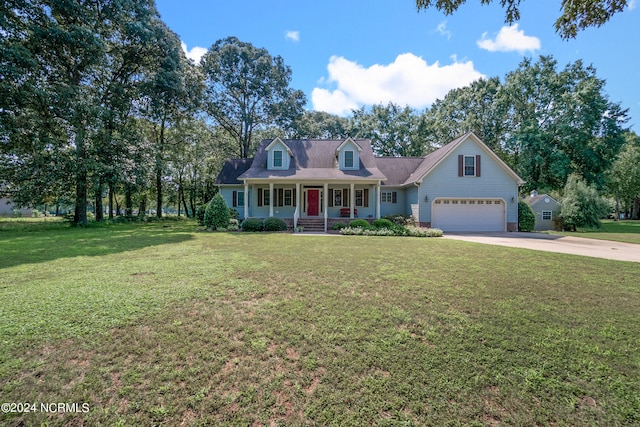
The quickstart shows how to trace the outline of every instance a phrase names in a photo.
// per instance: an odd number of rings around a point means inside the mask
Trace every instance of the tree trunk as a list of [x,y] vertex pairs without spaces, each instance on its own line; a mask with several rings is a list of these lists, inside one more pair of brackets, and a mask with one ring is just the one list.
[[100,182],[97,187],[95,191],[95,218],[96,222],[100,222],[103,220],[104,216],[103,212],[102,193],[103,184]]
[[[109,219],[113,219],[113,211],[114,211],[113,207],[115,196],[115,192],[113,184],[109,184],[109,210],[108,215]],[[118,210],[120,209],[116,208],[116,212],[120,211]]]
[[147,207],[147,195],[145,194],[141,199],[140,204],[138,217],[141,218],[142,218],[146,215],[145,214]]
[[76,194],[74,218],[74,224],[79,225],[87,225],[87,172],[85,168],[84,160],[86,156],[84,142],[84,130],[80,124],[77,131],[75,140],[76,146],[75,154],[76,166]]
[[132,191],[131,186],[127,185],[125,185],[125,216],[129,217],[133,216],[133,208]]
[[637,220],[640,216],[640,196],[636,196],[633,201],[633,203],[631,213],[631,219]]
[[163,160],[164,144],[165,121],[163,118],[160,125],[160,132],[159,137],[157,142],[156,163],[156,182],[157,204],[156,216],[161,219],[162,215],[162,206],[163,202],[162,185]]

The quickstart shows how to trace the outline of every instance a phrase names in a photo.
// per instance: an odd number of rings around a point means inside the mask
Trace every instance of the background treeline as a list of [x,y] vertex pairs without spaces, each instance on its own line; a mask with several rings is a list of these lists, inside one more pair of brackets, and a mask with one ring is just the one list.
[[561,191],[572,175],[603,193],[618,197],[623,209],[637,213],[640,189],[640,139],[624,127],[629,120],[626,109],[608,99],[595,69],[578,61],[561,68],[552,56],[524,60],[514,72],[453,90],[422,112],[393,104],[359,108],[349,118],[305,110],[305,93],[290,87],[292,71],[281,58],[232,36],[215,42],[197,66],[186,58],[177,35],[162,22],[151,0],[11,0],[0,3],[0,196],[10,197],[17,205],[46,206],[51,210],[72,206],[74,223],[86,224],[88,209],[98,221],[116,214],[131,216],[148,212],[161,217],[167,208],[194,217],[197,207],[209,201],[216,192],[213,180],[226,157],[251,157],[261,138],[279,136],[290,138],[371,138],[379,156],[422,156],[471,129],[528,182],[522,190]]

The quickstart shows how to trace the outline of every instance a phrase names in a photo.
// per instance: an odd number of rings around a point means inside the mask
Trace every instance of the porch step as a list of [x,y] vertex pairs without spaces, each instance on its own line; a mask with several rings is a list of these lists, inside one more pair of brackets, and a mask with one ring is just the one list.
[[298,218],[298,226],[303,228],[304,232],[324,232],[324,219],[310,218]]

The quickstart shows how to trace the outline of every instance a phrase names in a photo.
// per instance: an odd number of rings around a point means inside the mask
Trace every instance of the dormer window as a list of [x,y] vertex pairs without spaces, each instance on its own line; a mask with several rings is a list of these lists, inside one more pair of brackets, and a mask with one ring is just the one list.
[[276,137],[265,149],[267,152],[267,170],[286,170],[290,168],[291,158],[293,154],[290,148],[280,139]]
[[354,141],[350,138],[347,138],[344,142],[337,147],[336,152],[336,156],[340,170],[356,170],[360,169],[360,155],[361,147]]
[[273,155],[273,167],[276,168],[282,168],[283,164],[283,151],[279,150],[274,150]]
[[354,151],[349,150],[345,150],[344,155],[344,167],[350,169],[354,167]]
[[464,159],[464,176],[470,176],[472,177],[476,175],[475,170],[475,156],[465,156]]

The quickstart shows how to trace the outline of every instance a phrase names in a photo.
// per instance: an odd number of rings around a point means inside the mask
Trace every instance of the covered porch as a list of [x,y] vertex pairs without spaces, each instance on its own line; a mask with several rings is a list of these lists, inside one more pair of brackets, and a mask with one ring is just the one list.
[[322,224],[325,233],[333,223],[340,221],[346,222],[358,218],[374,220],[380,217],[381,189],[381,182],[360,180],[332,182],[304,181],[288,182],[280,180],[256,181],[246,179],[244,183],[244,193],[241,217],[279,217],[291,222],[295,230],[300,221],[314,220],[315,224]]

